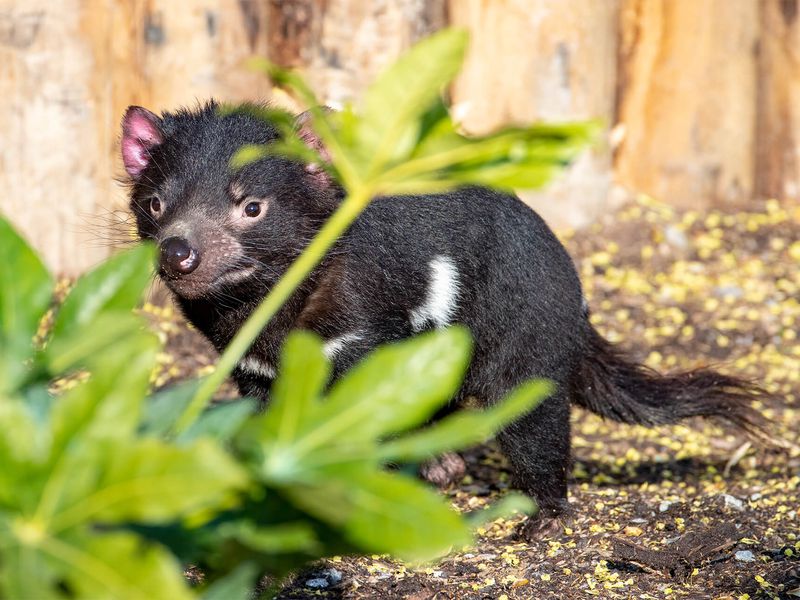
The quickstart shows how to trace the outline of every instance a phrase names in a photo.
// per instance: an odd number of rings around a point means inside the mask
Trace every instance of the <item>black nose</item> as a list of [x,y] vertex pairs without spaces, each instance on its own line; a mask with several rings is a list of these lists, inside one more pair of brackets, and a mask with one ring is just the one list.
[[199,264],[200,260],[198,252],[190,246],[187,240],[177,237],[172,237],[165,240],[161,245],[161,264],[167,271],[176,274],[188,274],[195,270]]

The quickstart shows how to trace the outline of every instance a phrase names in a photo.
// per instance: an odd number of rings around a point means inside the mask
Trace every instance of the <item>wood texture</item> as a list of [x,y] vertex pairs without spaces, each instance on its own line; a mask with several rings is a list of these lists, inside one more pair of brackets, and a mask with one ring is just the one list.
[[266,5],[258,0],[152,0],[131,2],[127,0],[68,0],[56,3],[43,0],[0,3],[0,190],[0,210],[11,217],[17,227],[41,251],[50,267],[59,273],[76,274],[102,259],[109,252],[106,223],[110,211],[125,206],[125,192],[115,180],[122,172],[118,151],[119,120],[126,106],[138,103],[159,111],[215,97],[221,99],[263,99],[269,95],[269,85],[263,76],[242,68],[242,61],[251,55],[266,53]]
[[25,236],[42,252],[49,265],[56,270],[75,272],[100,259],[106,252],[93,244],[82,226],[87,216],[93,214],[109,186],[99,173],[111,176],[104,161],[106,145],[100,153],[97,146],[104,133],[98,123],[102,112],[94,95],[98,92],[97,82],[92,75],[94,60],[89,43],[82,41],[82,8],[78,0],[67,0],[57,3],[40,0],[29,0],[23,5],[19,3],[0,5],[0,143],[0,210],[8,215]]
[[616,155],[616,175],[621,183],[634,190],[648,193],[674,205],[701,207],[710,203],[741,202],[751,198],[754,188],[755,152],[756,62],[760,3],[755,0],[623,0],[621,14],[620,88],[618,117],[624,137]]
[[[449,6],[452,23],[468,28],[472,35],[470,53],[464,70],[453,87],[453,99],[456,111],[468,131],[483,132],[514,122],[524,123],[539,119],[564,121],[599,118],[610,124],[613,116],[616,75],[617,0],[497,0],[490,2],[479,0],[451,0]],[[606,143],[601,144],[584,154],[562,178],[543,193],[523,194],[523,198],[557,225],[583,225],[608,208],[610,184],[610,152]]]
[[671,204],[701,208],[717,203],[745,202],[758,195],[800,199],[800,0],[354,0],[0,0],[0,207],[34,243],[54,270],[73,275],[106,256],[102,216],[124,204],[124,190],[113,180],[123,172],[118,156],[118,120],[129,103],[164,110],[214,97],[226,100],[265,99],[286,103],[262,76],[242,68],[245,59],[255,54],[303,70],[323,101],[334,105],[358,96],[377,73],[417,39],[450,23],[469,28],[473,37],[466,69],[451,89],[455,110],[468,130],[481,133],[507,123],[544,119],[567,120],[600,117],[612,126],[614,143],[603,142],[586,154],[547,192],[524,197],[556,225],[583,225],[610,209],[615,182],[634,192],[645,192]]
[[800,154],[798,148],[800,141],[800,8],[798,0],[762,0],[761,5],[761,31],[758,64],[758,106],[756,136],[757,151],[756,160],[756,192],[757,196],[800,199]]
[[283,1],[271,0],[270,5],[270,43],[269,56],[279,64],[301,68],[322,101],[334,105],[357,97],[382,69],[416,41],[446,24],[446,0],[295,0]]

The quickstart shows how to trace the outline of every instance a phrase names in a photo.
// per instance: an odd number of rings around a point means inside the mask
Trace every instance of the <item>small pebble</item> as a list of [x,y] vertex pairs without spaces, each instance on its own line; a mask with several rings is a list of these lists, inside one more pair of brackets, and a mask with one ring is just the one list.
[[722,495],[726,507],[731,508],[738,511],[744,511],[745,509],[743,501],[731,495],[727,494]]
[[316,589],[323,589],[340,582],[342,578],[342,573],[338,570],[334,568],[330,568],[320,572],[318,577],[316,577],[309,579],[305,582],[305,587]]
[[752,551],[748,550],[743,550],[735,552],[735,560],[742,562],[751,562],[755,561],[755,557]]
[[662,512],[666,512],[672,506],[673,502],[666,501],[662,501],[659,505],[659,511]]

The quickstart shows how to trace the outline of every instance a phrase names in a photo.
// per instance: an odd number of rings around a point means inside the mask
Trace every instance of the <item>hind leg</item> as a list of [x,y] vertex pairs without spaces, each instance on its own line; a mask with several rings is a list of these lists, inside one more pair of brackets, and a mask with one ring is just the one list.
[[539,507],[539,514],[527,521],[523,528],[523,536],[529,539],[545,535],[561,525],[557,519],[567,512],[567,476],[570,463],[570,406],[567,392],[560,388],[533,411],[510,425],[497,436],[501,448],[511,464],[514,485],[535,500]]

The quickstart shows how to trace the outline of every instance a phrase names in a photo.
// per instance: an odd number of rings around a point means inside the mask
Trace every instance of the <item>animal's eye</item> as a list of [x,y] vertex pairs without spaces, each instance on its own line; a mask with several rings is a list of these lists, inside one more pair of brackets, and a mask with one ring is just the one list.
[[150,210],[153,215],[158,216],[161,212],[162,208],[160,199],[157,197],[151,197],[149,205]]
[[258,202],[250,202],[244,207],[244,212],[245,216],[253,218],[259,216],[261,212],[261,204]]

